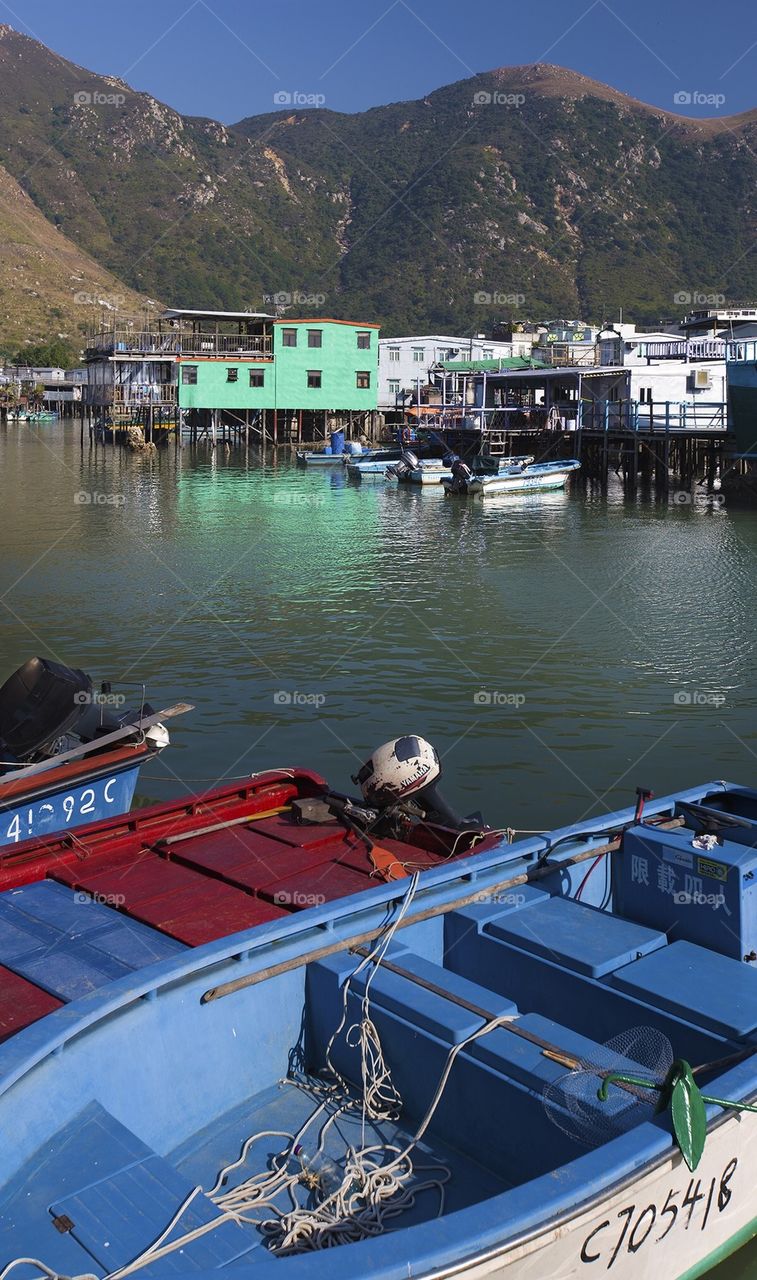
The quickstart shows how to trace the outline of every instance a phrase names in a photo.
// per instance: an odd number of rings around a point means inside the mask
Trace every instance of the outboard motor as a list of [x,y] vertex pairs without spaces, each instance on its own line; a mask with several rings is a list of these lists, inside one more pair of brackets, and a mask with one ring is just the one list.
[[[154,708],[144,701],[138,709],[125,707],[122,698],[113,698],[109,684],[104,684],[99,693],[94,690],[91,679],[85,672],[48,659],[33,657],[17,669],[0,688],[0,760],[14,765],[46,759],[124,728],[154,714]],[[148,727],[144,736],[157,751],[168,743],[168,732],[161,722]]]
[[455,457],[451,465],[452,476],[453,480],[451,487],[453,492],[464,493],[467,489],[468,483],[473,477],[473,473],[470,467],[459,457]]
[[0,751],[3,757],[23,761],[52,750],[56,740],[71,731],[82,718],[91,702],[92,684],[85,672],[50,660],[35,657],[28,660],[7,679],[0,689]]
[[484,824],[478,819],[466,820],[454,813],[438,792],[437,783],[441,775],[441,765],[436,751],[430,743],[419,736],[406,735],[386,743],[377,749],[353,778],[353,782],[360,786],[365,803],[380,812],[409,804],[426,820],[449,828],[467,830]]
[[401,460],[405,463],[409,471],[417,469],[420,465],[420,461],[415,453],[409,450],[403,450],[400,456]]
[[399,460],[387,466],[385,473],[387,477],[395,478],[400,480],[409,475],[413,468],[401,457]]

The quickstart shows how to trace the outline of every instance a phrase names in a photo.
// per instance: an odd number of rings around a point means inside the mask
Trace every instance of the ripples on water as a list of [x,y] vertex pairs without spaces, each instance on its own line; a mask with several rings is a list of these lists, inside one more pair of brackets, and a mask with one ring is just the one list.
[[[605,496],[576,484],[572,492],[471,503],[373,481],[355,485],[343,475],[262,464],[253,454],[166,451],[151,461],[104,448],[80,451],[77,429],[11,427],[0,436],[4,497],[2,525],[2,669],[44,650],[103,675],[147,681],[154,702],[188,697],[198,709],[173,727],[174,745],[140,785],[146,798],[178,793],[181,779],[199,783],[276,764],[311,764],[342,788],[373,746],[404,731],[419,731],[443,752],[449,797],[466,811],[481,809],[491,821],[526,828],[553,825],[630,802],[637,782],[662,791],[724,775],[748,782],[754,777],[753,682],[757,524],[752,513],[700,506],[667,506],[648,496],[625,501],[618,487]],[[326,699],[321,707],[275,703],[278,690]],[[79,491],[98,496],[85,505],[73,501]],[[713,695],[726,698],[720,708],[700,701]]]

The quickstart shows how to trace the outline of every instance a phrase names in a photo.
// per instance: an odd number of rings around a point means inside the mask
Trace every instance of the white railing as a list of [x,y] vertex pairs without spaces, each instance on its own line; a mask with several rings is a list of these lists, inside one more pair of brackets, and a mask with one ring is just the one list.
[[158,333],[124,330],[94,335],[86,340],[87,356],[110,355],[141,358],[186,355],[258,355],[269,358],[272,354],[271,337],[263,334],[249,335],[202,333]]
[[747,340],[731,340],[727,342],[727,354],[726,358],[728,362],[757,362],[757,339],[751,339]]

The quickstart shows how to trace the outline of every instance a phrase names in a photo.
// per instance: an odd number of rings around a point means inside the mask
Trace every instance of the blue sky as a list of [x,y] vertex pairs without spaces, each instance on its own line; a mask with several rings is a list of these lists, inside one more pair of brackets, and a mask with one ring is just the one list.
[[751,0],[633,0],[363,0],[131,0],[121,3],[101,0],[0,0],[0,20],[41,40],[62,55],[97,72],[117,75],[185,113],[209,116],[227,122],[275,109],[275,93],[319,94],[334,111],[359,111],[387,102],[420,97],[436,87],[497,66],[545,61],[558,63],[604,81],[647,102],[688,115],[735,114],[757,105],[757,2]]

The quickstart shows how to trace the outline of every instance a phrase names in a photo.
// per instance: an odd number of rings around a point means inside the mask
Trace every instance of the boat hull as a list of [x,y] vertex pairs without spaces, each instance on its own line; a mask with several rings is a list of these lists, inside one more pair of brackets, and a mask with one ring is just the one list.
[[101,761],[89,763],[88,768],[74,767],[51,768],[39,775],[32,785],[19,789],[11,779],[0,787],[0,847],[44,837],[122,814],[128,811],[132,803],[141,765],[149,752],[141,752],[136,758],[133,748],[125,758],[122,752],[111,753]]
[[625,1181],[620,1187],[595,1199],[590,1206],[498,1252],[435,1272],[434,1277],[463,1277],[467,1280],[543,1280],[547,1276],[572,1277],[610,1274],[614,1280],[696,1280],[757,1234],[757,1218],[753,1192],[757,1170],[757,1116],[744,1113],[737,1119],[733,1114],[709,1129],[704,1156],[693,1175],[678,1153]]
[[423,465],[411,471],[407,476],[401,477],[400,482],[419,486],[439,485],[446,479],[452,479],[452,473],[450,469],[445,467],[431,468]]

